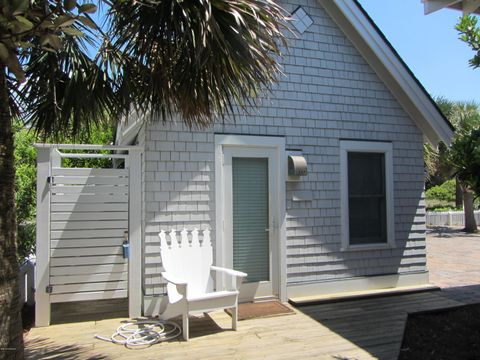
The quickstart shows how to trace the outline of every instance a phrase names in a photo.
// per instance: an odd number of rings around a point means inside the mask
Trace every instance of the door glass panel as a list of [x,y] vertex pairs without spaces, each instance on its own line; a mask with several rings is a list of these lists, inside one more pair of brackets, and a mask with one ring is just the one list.
[[245,282],[269,281],[269,234],[266,230],[269,226],[268,171],[268,158],[232,158],[233,209],[233,269],[245,272],[249,275]]

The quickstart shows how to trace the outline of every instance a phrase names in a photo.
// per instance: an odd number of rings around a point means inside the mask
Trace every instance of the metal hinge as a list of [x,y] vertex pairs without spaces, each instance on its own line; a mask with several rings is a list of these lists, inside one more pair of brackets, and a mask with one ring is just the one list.
[[52,185],[54,181],[54,177],[52,176],[48,176],[47,179],[47,183]]
[[51,285],[47,285],[45,289],[46,293],[51,294],[53,291],[53,286]]

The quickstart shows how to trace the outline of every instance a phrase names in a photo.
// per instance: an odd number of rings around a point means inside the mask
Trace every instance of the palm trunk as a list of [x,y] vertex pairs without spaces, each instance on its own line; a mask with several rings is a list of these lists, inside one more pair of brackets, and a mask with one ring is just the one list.
[[470,190],[465,188],[463,192],[464,204],[465,227],[464,231],[468,233],[473,233],[478,231],[476,222],[474,214],[474,193]]
[[12,117],[9,110],[9,102],[4,67],[1,65],[0,72],[0,359],[23,359],[23,335],[19,302],[19,269],[17,259],[16,234],[16,221],[14,195],[14,148],[12,128]]

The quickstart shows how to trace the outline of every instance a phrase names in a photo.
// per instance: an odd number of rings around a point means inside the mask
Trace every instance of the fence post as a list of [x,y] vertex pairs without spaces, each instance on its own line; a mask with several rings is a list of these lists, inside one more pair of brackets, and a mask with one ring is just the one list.
[[452,226],[453,220],[452,212],[450,209],[448,212],[448,219],[447,226]]
[[128,293],[129,303],[129,318],[141,317],[142,313],[143,294],[142,291],[142,237],[141,218],[142,211],[141,182],[141,162],[142,150],[138,149],[130,149],[128,162],[129,166],[129,241],[130,245],[129,268],[128,272],[129,280],[129,289]]
[[48,326],[50,323],[50,299],[49,294],[45,291],[49,283],[49,271],[50,235],[49,231],[50,227],[50,191],[48,181],[50,174],[50,161],[52,150],[51,148],[43,148],[39,147],[37,150],[37,196],[36,237],[36,265],[35,288],[35,326]]

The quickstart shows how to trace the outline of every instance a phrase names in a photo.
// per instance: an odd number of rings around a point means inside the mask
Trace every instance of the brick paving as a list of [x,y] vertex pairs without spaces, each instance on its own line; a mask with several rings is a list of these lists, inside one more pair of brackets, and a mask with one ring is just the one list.
[[427,262],[430,273],[430,282],[442,288],[442,294],[447,297],[469,303],[476,303],[480,302],[480,233],[476,234],[467,234],[460,229],[439,227],[430,229],[427,234]]

